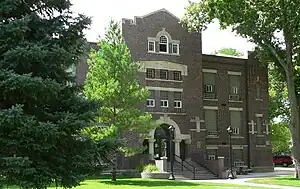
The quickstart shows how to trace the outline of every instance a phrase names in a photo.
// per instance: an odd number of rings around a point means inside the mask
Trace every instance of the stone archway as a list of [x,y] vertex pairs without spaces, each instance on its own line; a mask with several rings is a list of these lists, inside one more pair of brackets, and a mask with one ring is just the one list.
[[[180,128],[179,127],[177,123],[165,114],[164,116],[160,116],[160,119],[159,119],[155,122],[160,125],[170,125],[174,126],[175,130],[174,131],[174,136],[175,150],[175,154],[178,156],[180,156],[180,142],[184,140],[185,141],[189,141],[191,140],[191,136],[188,134],[181,134]],[[155,130],[157,129],[153,129],[149,134],[149,141],[148,139],[149,145],[149,153],[152,157],[153,159],[154,155],[154,144],[156,140],[155,137]]]

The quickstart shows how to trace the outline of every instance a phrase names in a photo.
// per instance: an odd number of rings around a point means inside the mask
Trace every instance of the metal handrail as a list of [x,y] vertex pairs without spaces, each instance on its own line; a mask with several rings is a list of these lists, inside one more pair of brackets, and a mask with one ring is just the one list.
[[[195,180],[196,171],[196,167],[189,163],[181,159],[181,157],[175,154],[174,155],[174,156],[179,158],[181,161],[180,163],[175,157],[174,160],[181,164],[181,171],[183,171],[183,167],[184,167],[188,170],[193,173],[193,179]],[[188,167],[183,164],[185,163],[189,165],[194,169],[192,170]]]

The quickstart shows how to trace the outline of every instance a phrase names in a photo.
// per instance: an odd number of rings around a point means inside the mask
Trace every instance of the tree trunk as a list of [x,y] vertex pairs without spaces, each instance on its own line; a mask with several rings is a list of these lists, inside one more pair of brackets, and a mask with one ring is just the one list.
[[300,118],[296,93],[294,78],[294,69],[292,64],[291,62],[287,64],[287,69],[285,70],[287,81],[287,87],[291,110],[291,118],[289,126],[292,138],[292,152],[295,164],[295,178],[299,178],[300,164]]

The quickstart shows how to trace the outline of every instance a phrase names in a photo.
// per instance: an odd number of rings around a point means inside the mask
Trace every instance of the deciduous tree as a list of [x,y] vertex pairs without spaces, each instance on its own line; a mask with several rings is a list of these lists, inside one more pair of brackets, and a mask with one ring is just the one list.
[[151,115],[143,112],[141,108],[146,101],[148,95],[148,91],[140,86],[138,74],[139,64],[134,62],[131,57],[130,51],[123,38],[119,24],[115,21],[111,21],[104,37],[98,42],[99,50],[93,50],[88,61],[89,68],[84,88],[85,95],[90,99],[100,101],[102,106],[98,107],[102,114],[98,117],[98,123],[104,127],[99,130],[102,136],[98,138],[108,138],[115,139],[122,144],[119,149],[127,154],[134,154],[142,150],[141,145],[137,145],[136,141],[142,137],[148,135],[149,131],[155,127],[151,120],[152,120]]
[[222,28],[226,28],[230,27],[238,34],[248,39],[257,45],[257,49],[263,62],[273,64],[282,76],[287,85],[288,95],[291,116],[289,127],[292,137],[292,151],[296,166],[295,177],[299,177],[300,169],[300,113],[299,115],[300,93],[299,61],[300,33],[300,27],[299,22],[300,18],[300,14],[294,14],[300,11],[299,0],[214,0],[205,0],[198,2],[190,3],[181,22],[191,30],[198,31],[203,29],[216,18],[219,22]]
[[222,48],[218,50],[213,53],[214,54],[221,54],[226,55],[240,57],[245,55],[243,53],[238,51],[237,49],[233,48]]

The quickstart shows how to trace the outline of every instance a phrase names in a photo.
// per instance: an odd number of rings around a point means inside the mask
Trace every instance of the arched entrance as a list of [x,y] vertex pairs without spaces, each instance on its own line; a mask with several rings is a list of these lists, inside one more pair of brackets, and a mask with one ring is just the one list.
[[[178,156],[185,158],[184,154],[188,153],[187,152],[186,148],[187,146],[182,144],[188,144],[191,139],[191,138],[190,134],[182,134],[179,127],[175,121],[165,114],[166,115],[160,116],[160,117],[156,122],[160,125],[158,128],[154,129],[149,132],[148,145],[148,151],[151,156],[151,158],[155,158],[156,154],[160,154],[163,155],[162,151],[166,153],[168,158],[169,148],[169,126],[171,125],[175,128],[174,133],[173,148],[173,152]],[[164,145],[167,147],[164,151],[162,150]],[[161,141],[165,142],[165,144],[161,144]],[[156,139],[158,139],[158,142],[156,142]]]
[[[170,132],[168,128],[170,126],[166,124],[162,124],[157,128],[155,129],[154,136],[155,141],[154,144],[154,158],[157,159],[155,158],[167,157],[168,160],[170,156],[169,150],[170,144]],[[174,142],[172,142],[172,146],[174,150]]]

